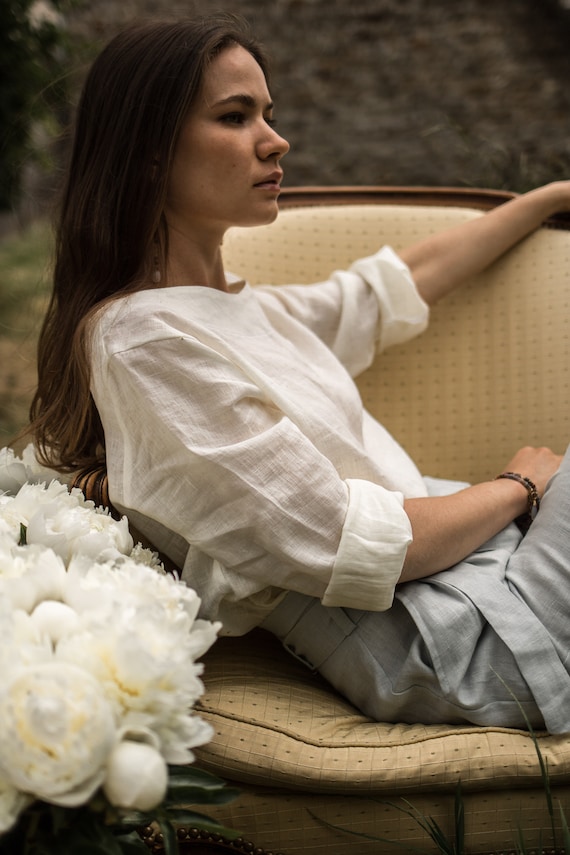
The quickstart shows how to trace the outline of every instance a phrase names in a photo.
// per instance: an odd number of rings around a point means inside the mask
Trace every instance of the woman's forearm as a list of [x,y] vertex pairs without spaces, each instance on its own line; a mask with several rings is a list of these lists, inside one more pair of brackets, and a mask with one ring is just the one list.
[[[411,499],[405,501],[404,508],[411,522],[413,539],[407,551],[400,582],[424,577],[449,567],[466,557],[503,528],[528,508],[528,491],[520,482],[502,478],[497,480],[481,483],[447,496]],[[547,448],[526,447],[519,450],[507,465],[504,471],[520,473],[530,479],[536,487],[539,497],[543,495],[548,482],[558,469],[562,457]]]
[[525,511],[528,495],[526,489],[515,481],[503,480],[482,483],[448,496],[412,499],[406,501],[404,507],[412,526],[413,540],[407,551],[400,582],[421,578],[448,568],[463,559]]
[[432,304],[470,277],[482,271],[523,238],[540,226],[542,222],[557,211],[570,209],[570,181],[550,183],[501,205],[479,218],[461,224],[417,243],[400,252],[400,256],[409,267],[419,292],[428,304]]

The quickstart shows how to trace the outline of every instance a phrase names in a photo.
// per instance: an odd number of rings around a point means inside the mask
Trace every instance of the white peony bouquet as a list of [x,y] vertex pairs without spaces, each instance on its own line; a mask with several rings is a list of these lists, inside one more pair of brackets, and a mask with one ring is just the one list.
[[208,828],[209,819],[191,811],[171,813],[173,805],[223,802],[236,794],[207,773],[187,768],[194,758],[192,749],[209,741],[212,730],[192,709],[203,691],[198,660],[215,640],[221,625],[197,618],[200,601],[194,591],[164,571],[155,553],[133,544],[126,517],[119,522],[36,464],[31,447],[19,458],[9,449],[0,450],[0,853],[82,853],[84,839],[87,853],[148,851],[134,830],[154,818],[161,824],[167,853],[176,851],[171,819]]

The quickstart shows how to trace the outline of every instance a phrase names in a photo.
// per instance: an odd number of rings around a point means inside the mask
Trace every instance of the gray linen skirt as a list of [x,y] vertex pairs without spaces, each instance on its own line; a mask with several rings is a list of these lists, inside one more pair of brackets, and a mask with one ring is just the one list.
[[549,483],[540,511],[524,539],[514,524],[510,525],[466,559],[445,572],[397,587],[393,606],[385,612],[323,607],[318,599],[290,591],[262,625],[282,640],[286,649],[324,677],[365,714],[379,721],[492,725],[545,728],[552,733],[570,732],[570,448],[559,471]]

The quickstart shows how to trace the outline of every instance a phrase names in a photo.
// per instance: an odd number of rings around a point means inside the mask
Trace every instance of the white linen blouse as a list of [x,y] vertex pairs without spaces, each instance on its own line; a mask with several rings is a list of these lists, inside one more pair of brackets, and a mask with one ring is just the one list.
[[202,616],[222,621],[224,634],[242,634],[261,622],[289,589],[320,598],[324,605],[380,610],[389,609],[411,537],[410,522],[403,508],[403,497],[426,495],[425,483],[413,462],[392,437],[365,412],[353,378],[370,364],[376,351],[411,338],[426,328],[429,309],[418,293],[408,268],[387,246],[373,256],[357,261],[348,271],[335,271],[327,281],[307,286],[255,287],[229,277],[229,293],[198,285],[154,288],[110,302],[98,315],[92,334],[92,393],[104,427],[111,500],[154,545],[182,569],[182,578],[200,594]]

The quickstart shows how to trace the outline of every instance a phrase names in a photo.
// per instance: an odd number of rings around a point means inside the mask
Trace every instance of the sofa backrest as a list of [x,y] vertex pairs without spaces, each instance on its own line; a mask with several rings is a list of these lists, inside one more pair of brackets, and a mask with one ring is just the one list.
[[[492,477],[504,468],[514,451],[526,444],[547,445],[562,453],[570,439],[570,232],[568,219],[563,217],[529,237],[481,275],[433,307],[429,330],[411,343],[384,352],[357,381],[367,409],[395,435],[426,474],[475,481]],[[470,218],[482,216],[482,210],[505,200],[510,194],[480,191],[384,190],[376,188],[323,190],[315,189],[285,192],[280,217],[270,226],[230,231],[223,246],[226,268],[256,284],[310,283],[327,277],[331,272],[387,243],[398,250],[424,236]]]

